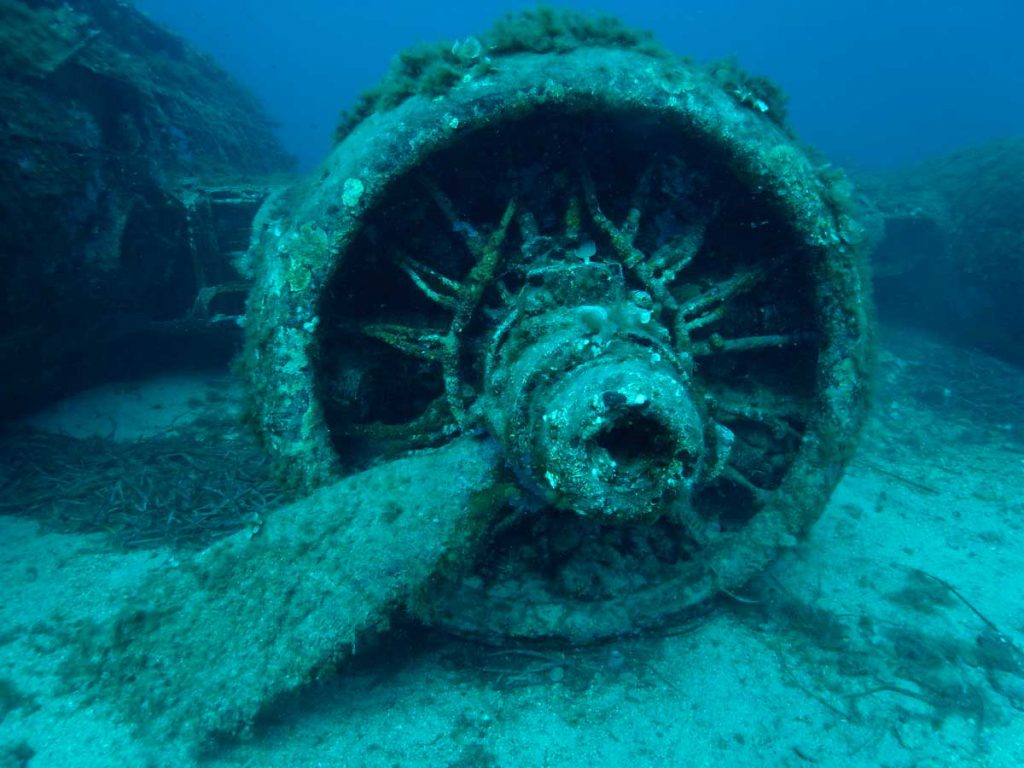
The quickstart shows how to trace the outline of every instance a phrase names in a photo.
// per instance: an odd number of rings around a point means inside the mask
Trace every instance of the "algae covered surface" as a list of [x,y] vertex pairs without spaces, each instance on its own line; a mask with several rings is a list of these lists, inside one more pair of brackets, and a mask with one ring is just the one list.
[[[580,27],[567,43],[547,50],[526,34],[546,17],[526,15],[523,45],[481,46],[491,64],[435,93],[415,89],[381,105],[344,136],[315,176],[278,199],[260,220],[250,254],[256,277],[248,307],[243,368],[252,393],[253,415],[279,477],[299,494],[405,453],[448,443],[455,435],[480,432],[497,442],[521,497],[494,512],[486,551],[465,570],[440,571],[431,597],[408,606],[426,623],[497,642],[510,638],[591,642],[655,628],[744,583],[812,525],[850,456],[866,411],[873,327],[859,231],[844,178],[801,147],[770,111],[721,74],[609,32],[614,26]],[[547,19],[556,28],[576,17],[568,14]]]

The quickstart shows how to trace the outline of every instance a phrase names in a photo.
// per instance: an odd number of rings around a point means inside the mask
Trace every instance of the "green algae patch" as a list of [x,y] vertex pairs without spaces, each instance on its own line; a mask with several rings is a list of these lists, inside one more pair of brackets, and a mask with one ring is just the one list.
[[[629,27],[614,16],[585,14],[575,10],[540,6],[535,9],[507,14],[479,37],[468,37],[460,40],[418,44],[398,54],[380,84],[360,95],[354,107],[344,113],[335,133],[336,142],[342,142],[360,122],[374,113],[393,109],[414,96],[439,97],[461,84],[480,82],[506,65],[502,59],[524,53],[561,55],[587,48],[603,48],[633,51],[663,63],[677,61],[690,66],[690,59],[676,56],[661,45],[652,33]],[[745,73],[734,58],[708,64],[707,70],[738,102],[783,126],[786,119],[786,96],[778,86],[766,78]],[[673,92],[678,93],[680,88],[666,80]]]

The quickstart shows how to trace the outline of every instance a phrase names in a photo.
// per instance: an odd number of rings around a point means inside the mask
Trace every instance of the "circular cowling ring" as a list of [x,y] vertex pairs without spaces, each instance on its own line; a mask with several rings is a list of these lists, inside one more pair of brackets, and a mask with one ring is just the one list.
[[[248,311],[245,360],[255,416],[281,476],[301,493],[361,467],[474,430],[488,432],[504,446],[513,494],[495,490],[507,503],[476,563],[446,571],[413,608],[428,621],[476,635],[595,639],[634,631],[683,617],[722,590],[736,590],[817,520],[851,453],[866,410],[872,327],[853,222],[840,179],[814,163],[762,110],[687,63],[614,48],[582,48],[558,55],[522,53],[501,57],[490,72],[456,85],[442,97],[415,96],[365,119],[333,151],[316,176],[263,211],[251,255],[257,276]],[[505,348],[513,335],[557,333],[562,341],[608,362],[589,384],[577,360],[556,364],[547,380],[532,362],[542,397],[515,391],[515,358]],[[583,393],[594,402],[566,404],[581,431],[568,453],[616,464],[559,494],[560,442],[544,435],[543,415],[563,407],[547,400]],[[605,521],[599,509],[627,509],[626,496],[595,498],[602,488],[627,489],[633,481],[647,509]],[[600,290],[586,285],[593,268],[618,277]],[[588,418],[609,420],[606,428],[584,434]]]

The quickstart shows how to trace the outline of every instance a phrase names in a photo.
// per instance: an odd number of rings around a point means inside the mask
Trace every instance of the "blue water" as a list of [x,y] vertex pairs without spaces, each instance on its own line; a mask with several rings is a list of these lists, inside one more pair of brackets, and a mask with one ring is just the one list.
[[[1024,5],[1017,0],[869,0],[865,2],[812,2],[808,0],[676,2],[610,0],[575,5],[580,10],[613,13],[631,25],[653,30],[670,50],[704,60],[736,55],[747,70],[773,78],[790,96],[790,118],[799,135],[841,163],[867,167],[893,167],[1018,131],[1024,123]],[[372,3],[307,0],[285,3],[274,0],[137,0],[136,5],[204,49],[260,96],[279,123],[281,139],[306,169],[324,157],[338,113],[381,76],[396,50],[423,40],[459,38],[485,30],[501,14],[530,5],[495,1],[427,3],[404,0]]]

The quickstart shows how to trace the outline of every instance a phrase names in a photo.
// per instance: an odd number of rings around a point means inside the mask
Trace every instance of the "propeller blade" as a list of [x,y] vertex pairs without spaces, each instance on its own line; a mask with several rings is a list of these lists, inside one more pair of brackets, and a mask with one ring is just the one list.
[[494,443],[463,436],[444,447],[419,452],[348,477],[272,513],[257,534],[243,532],[224,539],[177,568],[151,573],[122,611],[87,635],[80,669],[141,733],[165,744],[171,740],[194,752],[216,735],[236,734],[248,730],[259,710],[274,699],[331,672],[366,640],[387,626],[391,613],[418,592],[437,569],[465,561],[503,499],[499,453]]

